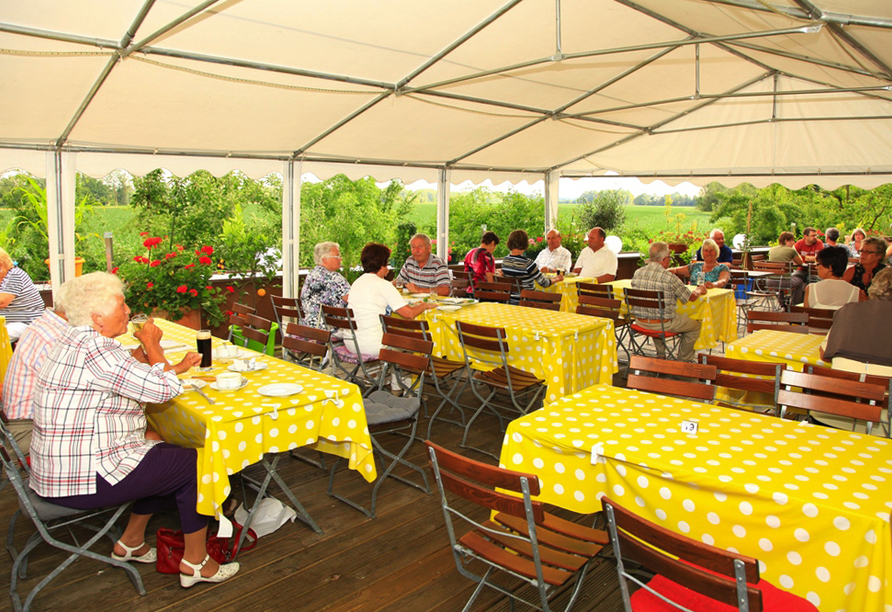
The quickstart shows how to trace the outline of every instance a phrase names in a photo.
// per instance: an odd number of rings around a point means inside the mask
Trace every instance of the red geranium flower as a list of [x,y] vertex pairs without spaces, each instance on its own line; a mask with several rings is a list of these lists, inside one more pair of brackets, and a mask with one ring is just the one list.
[[150,262],[150,267],[156,267],[160,266],[162,262],[159,260],[154,260]]
[[210,265],[213,263],[211,259],[212,258],[210,258],[206,256],[202,256],[199,260],[199,264],[200,263],[204,265]]
[[194,297],[196,297],[198,295],[198,291],[196,289],[192,289],[188,292]]
[[177,293],[185,293],[188,291],[188,287],[185,285],[180,285],[182,286],[178,286],[176,290]]
[[175,246],[178,252],[180,252],[184,251],[185,246],[178,244],[175,245]]
[[140,232],[139,236],[140,235],[142,237],[148,236],[150,234],[147,232]]
[[206,286],[206,289],[210,291],[213,291],[213,287],[211,286]]
[[201,253],[203,253],[209,256],[213,254],[214,250],[212,246],[203,246],[201,249]]
[[231,286],[226,286],[226,290],[230,293],[234,293],[235,291],[233,287]]
[[146,286],[148,290],[149,289],[151,289],[155,286],[154,285],[152,282],[148,282]]
[[119,267],[114,267],[111,271],[112,274],[117,274]]
[[193,264],[189,264],[184,267],[184,269],[188,269],[196,267],[195,266],[194,262]]
[[171,259],[177,256],[177,253],[173,252],[169,253],[168,252],[165,256],[165,259]]
[[226,311],[227,316],[230,316],[234,314],[233,311],[229,310]]
[[143,242],[143,246],[150,249],[156,246],[162,242],[162,237],[150,237]]
[[539,236],[541,237],[537,237],[536,240],[537,243],[541,243],[543,241],[543,237]]

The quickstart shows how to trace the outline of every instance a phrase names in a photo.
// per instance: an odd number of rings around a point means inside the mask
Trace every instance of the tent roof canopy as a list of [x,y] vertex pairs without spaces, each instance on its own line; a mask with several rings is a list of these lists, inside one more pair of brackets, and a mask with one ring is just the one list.
[[77,151],[79,169],[98,176],[123,165],[133,172],[162,165],[177,173],[203,166],[217,173],[238,167],[252,175],[281,170],[283,161],[301,161],[305,170],[324,176],[347,170],[348,174],[435,180],[437,169],[451,169],[453,180],[533,180],[548,170],[570,177],[601,175],[609,171],[676,182],[698,178],[734,182],[873,186],[890,181],[892,167],[892,4],[886,0],[475,0],[356,2],[352,0],[114,0],[31,0],[26,3],[5,3],[0,11],[0,65],[5,85],[0,93],[0,170],[15,166],[42,173],[44,149]]

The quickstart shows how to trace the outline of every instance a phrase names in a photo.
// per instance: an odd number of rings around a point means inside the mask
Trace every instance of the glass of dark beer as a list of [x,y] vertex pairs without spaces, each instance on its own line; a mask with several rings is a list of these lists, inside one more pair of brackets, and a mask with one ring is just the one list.
[[209,370],[212,366],[212,343],[210,330],[199,330],[196,336],[197,350],[201,355],[200,370]]

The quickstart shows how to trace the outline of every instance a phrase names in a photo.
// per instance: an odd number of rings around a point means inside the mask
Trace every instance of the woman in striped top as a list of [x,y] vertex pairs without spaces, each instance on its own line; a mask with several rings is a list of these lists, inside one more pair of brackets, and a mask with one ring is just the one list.
[[[563,276],[559,275],[551,279],[543,275],[533,260],[527,258],[523,255],[529,244],[528,234],[523,230],[514,230],[508,237],[507,246],[511,253],[502,260],[502,274],[506,279],[519,278],[523,290],[535,290],[536,282],[542,287],[548,287],[553,283],[563,281]],[[509,304],[518,304],[520,298],[519,294],[512,294]]]
[[45,307],[42,297],[27,273],[14,265],[11,258],[7,252],[0,247],[0,315],[5,317],[7,330],[11,341],[16,341],[30,323],[39,317],[43,312]]

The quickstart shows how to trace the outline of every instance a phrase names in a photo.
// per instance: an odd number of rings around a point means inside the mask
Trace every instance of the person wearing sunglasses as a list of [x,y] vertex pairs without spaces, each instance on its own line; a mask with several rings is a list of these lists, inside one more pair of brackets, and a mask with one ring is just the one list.
[[887,266],[883,262],[886,251],[886,243],[879,237],[869,237],[862,240],[860,252],[860,262],[845,272],[843,279],[862,290],[866,296],[875,275]]

